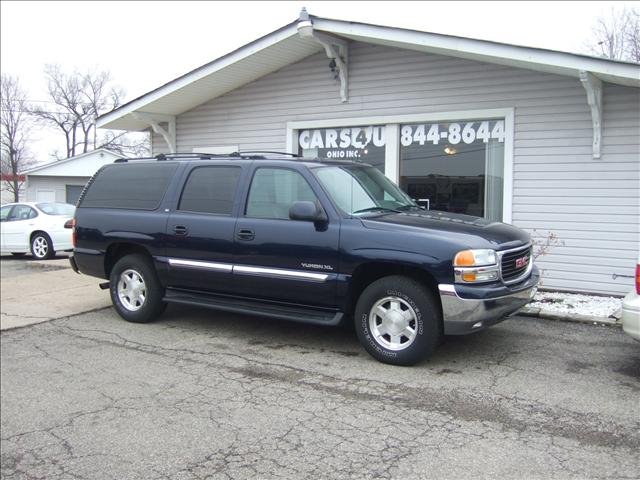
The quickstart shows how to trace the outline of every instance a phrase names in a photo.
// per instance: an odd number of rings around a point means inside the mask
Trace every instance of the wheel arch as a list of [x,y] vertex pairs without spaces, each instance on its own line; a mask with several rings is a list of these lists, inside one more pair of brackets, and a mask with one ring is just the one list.
[[134,254],[139,254],[144,256],[151,262],[153,261],[153,257],[147,248],[139,244],[131,242],[115,242],[110,244],[105,252],[104,263],[104,270],[106,278],[110,277],[112,269],[118,260],[127,255]]
[[442,307],[439,294],[438,283],[433,275],[425,269],[416,266],[383,261],[371,261],[359,265],[353,272],[347,297],[346,307],[348,314],[353,314],[357,302],[360,295],[368,285],[382,278],[397,275],[402,275],[417,281],[426,286],[433,295],[434,300],[442,312]]

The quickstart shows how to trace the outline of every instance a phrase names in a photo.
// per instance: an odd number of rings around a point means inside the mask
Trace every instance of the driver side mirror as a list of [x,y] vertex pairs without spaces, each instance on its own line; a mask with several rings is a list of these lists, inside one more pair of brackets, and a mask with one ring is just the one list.
[[296,201],[291,206],[289,212],[289,218],[292,220],[297,220],[319,222],[325,222],[329,219],[320,205],[310,201]]

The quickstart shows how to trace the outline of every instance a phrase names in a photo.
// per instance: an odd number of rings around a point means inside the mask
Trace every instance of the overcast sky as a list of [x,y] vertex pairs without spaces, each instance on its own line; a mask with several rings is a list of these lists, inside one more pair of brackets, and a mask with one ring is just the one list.
[[[31,101],[46,100],[43,68],[46,63],[58,63],[66,70],[96,68],[110,71],[115,81],[124,88],[129,100],[276,29],[296,19],[303,5],[312,15],[384,25],[581,53],[585,53],[584,44],[597,17],[623,5],[640,6],[640,2],[332,2],[299,1],[277,2],[48,2],[20,2],[1,0],[0,5],[0,63],[2,72],[19,77]],[[63,147],[62,138],[40,131],[32,148],[40,161],[47,160],[50,150]]]

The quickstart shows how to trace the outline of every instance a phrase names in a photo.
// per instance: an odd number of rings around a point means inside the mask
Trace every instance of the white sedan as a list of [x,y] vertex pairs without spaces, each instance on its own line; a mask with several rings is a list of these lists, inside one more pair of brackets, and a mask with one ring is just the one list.
[[4,205],[0,209],[1,232],[0,245],[0,254],[6,254],[10,253],[17,256],[30,252],[36,259],[48,259],[55,255],[56,250],[69,250],[73,249],[72,240],[72,226],[71,221],[75,212],[75,207],[69,204],[61,203],[33,202],[22,202]]

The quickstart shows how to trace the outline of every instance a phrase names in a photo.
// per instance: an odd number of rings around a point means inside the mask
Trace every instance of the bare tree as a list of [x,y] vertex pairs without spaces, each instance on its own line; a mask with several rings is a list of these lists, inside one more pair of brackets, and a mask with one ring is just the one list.
[[617,60],[622,60],[640,63],[640,9],[624,7],[619,10],[612,8],[607,16],[602,16],[598,18],[592,30],[592,38],[586,42],[586,47],[591,54]]
[[150,151],[150,136],[148,132],[140,132],[132,133],[122,132],[118,133],[108,130],[105,134],[100,137],[100,142],[97,148],[105,148],[125,156],[132,156],[136,157],[149,155]]
[[28,114],[26,95],[20,86],[19,79],[3,73],[0,82],[0,103],[1,107],[0,124],[0,171],[3,184],[13,196],[15,202],[19,201],[19,194],[24,181],[20,174],[29,164],[33,163],[27,149],[31,124]]
[[31,109],[32,114],[45,124],[61,130],[65,137],[67,158],[80,153],[85,153],[91,149],[95,149],[97,141],[96,126],[96,118],[100,115],[113,110],[120,106],[123,93],[119,87],[111,85],[111,78],[109,73],[105,71],[90,71],[83,73],[76,71],[70,74],[65,73],[58,64],[49,64],[44,67],[48,94],[51,101],[46,107],[35,107]]

